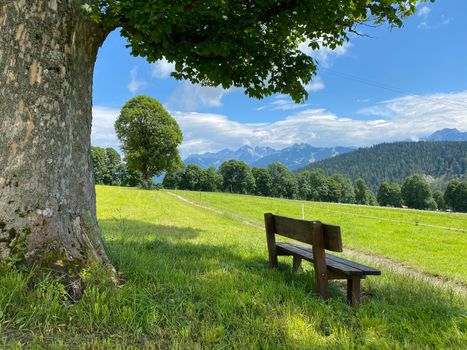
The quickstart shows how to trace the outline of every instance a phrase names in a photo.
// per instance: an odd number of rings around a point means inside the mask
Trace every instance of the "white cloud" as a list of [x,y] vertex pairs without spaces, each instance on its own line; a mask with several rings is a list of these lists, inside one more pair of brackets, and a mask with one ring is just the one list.
[[283,110],[281,111],[300,109],[304,108],[310,104],[299,104],[294,102],[289,99],[278,99],[268,104],[269,110],[273,111],[278,110]]
[[430,8],[426,6],[422,6],[418,11],[418,16],[426,19],[429,15],[431,11],[431,9]]
[[185,80],[178,88],[176,88],[169,100],[169,105],[172,109],[191,110],[195,110],[201,107],[221,107],[222,103],[221,98],[227,93],[233,89],[226,90],[221,87],[205,87],[197,84],[193,84]]
[[422,18],[422,20],[418,25],[417,27],[420,29],[426,29],[430,28],[429,21],[428,23],[428,18],[430,14],[431,10],[430,8],[426,6],[423,6],[418,10],[417,15]]
[[311,92],[315,92],[321,90],[322,90],[325,88],[325,84],[324,83],[320,77],[314,77],[311,82],[306,85],[305,86],[305,90],[310,93]]
[[120,109],[102,106],[93,106],[93,118],[91,136],[92,145],[96,146],[105,147],[112,147],[119,150],[119,141],[116,135],[114,128],[114,124],[120,112]]
[[137,91],[142,87],[146,86],[147,84],[147,82],[143,81],[138,81],[137,78],[137,67],[133,67],[130,71],[130,74],[131,80],[127,87],[128,87],[128,89],[132,94],[136,94]]
[[310,143],[317,146],[366,146],[378,143],[410,139],[416,140],[426,136],[437,130],[447,127],[455,127],[461,130],[467,130],[467,91],[459,93],[451,94],[440,94],[429,96],[408,96],[383,102],[372,107],[360,110],[368,119],[355,119],[339,116],[323,109],[308,109],[289,116],[286,119],[270,123],[248,124],[236,122],[223,115],[213,114],[176,112],[172,113],[180,125],[184,134],[184,142],[181,149],[184,156],[195,153],[220,150],[224,148],[236,148],[245,144],[267,146],[279,148],[288,146],[295,143]]
[[334,49],[331,49],[327,47],[322,47],[318,50],[314,50],[311,48],[309,46],[310,41],[308,40],[299,44],[299,50],[300,50],[307,55],[312,57],[318,61],[318,63],[324,67],[330,67],[331,63],[333,57],[342,56],[346,54],[352,45],[351,43],[346,41],[342,46],[339,46]]
[[[443,128],[457,128],[462,131],[467,131],[467,90],[462,92],[439,94],[427,96],[407,96],[385,101],[359,111],[367,119],[355,119],[336,115],[323,109],[309,109],[297,112],[282,120],[266,123],[241,123],[219,114],[174,111],[170,113],[178,122],[184,134],[184,141],[181,147],[182,156],[210,151],[216,151],[226,148],[236,148],[244,144],[266,146],[278,148],[286,147],[295,143],[308,143],[318,146],[366,146],[378,143],[410,139],[417,140]],[[118,109],[96,106],[93,111],[92,141],[94,145],[117,148],[119,143],[115,135],[113,125],[119,113]],[[280,97],[275,101],[283,101],[283,97]],[[277,105],[286,105],[282,102],[277,102]]]
[[423,21],[419,23],[417,27],[417,28],[422,29],[426,29],[430,28],[430,27],[427,21]]
[[157,78],[164,79],[170,76],[170,75],[174,70],[175,72],[175,64],[168,61],[168,60],[164,58],[152,64],[152,71],[151,73],[153,78]]
[[[255,109],[258,111],[265,110],[273,111],[280,110],[286,111],[291,110],[302,109],[310,105],[308,104],[301,104],[293,102],[290,98],[290,96],[282,94],[274,95],[274,100],[266,105],[261,106]],[[317,76],[318,77],[313,77],[311,82],[305,85],[305,90],[310,93],[312,93],[324,89],[325,87],[324,83],[321,78]]]

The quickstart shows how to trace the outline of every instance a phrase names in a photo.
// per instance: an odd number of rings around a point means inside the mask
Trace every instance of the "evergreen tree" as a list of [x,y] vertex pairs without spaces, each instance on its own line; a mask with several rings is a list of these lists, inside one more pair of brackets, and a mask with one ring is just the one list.
[[382,182],[393,182],[402,183],[406,177],[419,173],[429,175],[436,179],[466,176],[467,170],[467,159],[466,155],[467,141],[444,141],[442,142],[407,142],[385,143],[366,148],[361,148],[353,152],[342,154],[316,162],[310,163],[305,169],[310,170],[320,168],[325,169],[327,175],[338,172],[350,177],[354,182],[359,178],[364,179],[368,186],[375,191]]

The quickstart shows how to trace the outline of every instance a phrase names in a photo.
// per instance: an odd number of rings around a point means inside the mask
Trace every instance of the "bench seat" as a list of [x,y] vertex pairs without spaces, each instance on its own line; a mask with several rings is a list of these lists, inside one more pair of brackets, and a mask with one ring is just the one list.
[[[264,213],[269,263],[270,268],[278,268],[278,255],[293,256],[293,272],[301,271],[302,260],[310,261],[314,267],[313,273],[317,292],[325,300],[329,298],[328,280],[341,279],[347,280],[347,301],[352,305],[356,305],[360,302],[361,288],[361,280],[370,275],[380,275],[381,271],[347,259],[326,253],[326,249],[337,253],[343,251],[340,226],[323,223],[317,220],[303,220],[268,213]],[[288,242],[276,242],[276,235],[307,244],[305,245]]]
[[[381,275],[381,271],[375,269],[337,256],[327,253],[325,253],[327,269],[331,272],[348,276],[362,276],[362,278],[367,275]],[[304,245],[286,242],[276,242],[277,250],[278,255],[291,255],[300,257],[307,261],[314,262],[312,248],[304,246]]]

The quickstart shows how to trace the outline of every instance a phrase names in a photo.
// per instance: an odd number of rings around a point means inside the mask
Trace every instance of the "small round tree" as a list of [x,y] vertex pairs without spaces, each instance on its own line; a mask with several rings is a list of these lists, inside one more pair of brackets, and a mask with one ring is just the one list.
[[182,141],[183,137],[182,133],[177,123],[157,100],[147,96],[137,96],[128,101],[123,107],[119,116],[115,123],[115,127],[118,137],[122,144],[122,148],[126,156],[128,168],[141,172],[143,176],[143,187],[148,188],[152,177],[160,175],[165,170],[171,170],[180,166],[181,162],[178,147]]
[[419,174],[415,174],[411,176],[406,178],[401,188],[402,197],[405,203],[409,208],[420,209],[433,209],[432,202],[432,193],[430,188],[428,184],[424,178]]
[[444,197],[447,206],[448,206],[455,211],[462,212],[467,212],[467,181],[457,180],[451,180],[448,184]]
[[380,206],[384,206],[401,207],[402,205],[402,200],[401,187],[398,183],[393,183],[383,182],[379,187],[377,193],[377,201]]
[[228,160],[221,164],[219,171],[223,178],[223,189],[225,192],[245,194],[254,192],[255,184],[255,180],[248,165],[244,162],[239,160]]

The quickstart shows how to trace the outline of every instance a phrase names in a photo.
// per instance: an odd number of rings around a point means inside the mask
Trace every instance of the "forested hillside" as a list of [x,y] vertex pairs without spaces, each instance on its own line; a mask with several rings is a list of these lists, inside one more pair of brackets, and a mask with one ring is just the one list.
[[415,173],[419,173],[437,178],[442,177],[449,178],[465,176],[467,169],[467,142],[398,142],[396,143],[385,143],[366,148],[362,148],[350,153],[342,154],[338,156],[309,164],[305,169],[312,169],[323,168],[327,174],[339,172],[348,176],[354,181],[359,178],[363,178],[374,191],[383,181],[396,182],[402,182],[406,177]]

